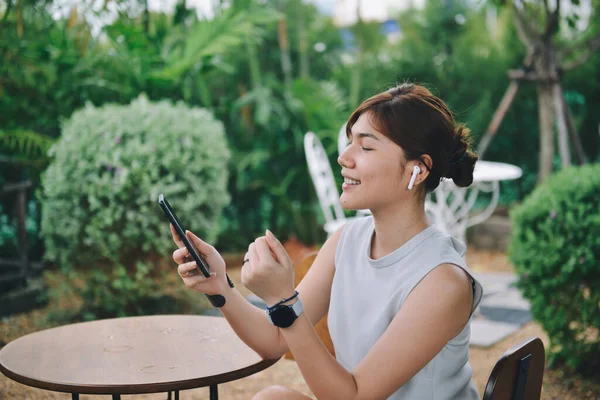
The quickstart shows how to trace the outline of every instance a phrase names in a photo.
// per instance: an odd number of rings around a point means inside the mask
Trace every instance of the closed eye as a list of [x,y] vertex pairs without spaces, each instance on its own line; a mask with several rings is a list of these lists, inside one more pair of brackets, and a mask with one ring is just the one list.
[[[371,151],[374,149],[366,147],[363,146],[361,147],[363,151]],[[346,147],[349,147],[352,143],[351,141],[348,141]]]

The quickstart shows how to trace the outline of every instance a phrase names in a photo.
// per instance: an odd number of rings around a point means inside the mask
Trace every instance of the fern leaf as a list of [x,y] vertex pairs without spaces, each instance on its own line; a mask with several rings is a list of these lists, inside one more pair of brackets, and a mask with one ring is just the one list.
[[46,158],[49,149],[55,141],[55,140],[39,133],[29,130],[21,130],[1,131],[0,129],[0,152],[4,153],[7,152],[12,156],[20,155],[30,159],[41,159]]

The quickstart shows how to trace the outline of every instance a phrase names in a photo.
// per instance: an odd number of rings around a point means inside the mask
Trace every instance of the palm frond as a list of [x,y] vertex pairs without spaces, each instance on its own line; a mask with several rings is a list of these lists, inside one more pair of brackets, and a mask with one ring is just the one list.
[[4,153],[8,152],[9,156],[17,158],[24,158],[34,160],[45,159],[50,148],[55,141],[54,139],[36,132],[29,130],[18,130],[4,131],[0,130],[0,152]]
[[174,39],[173,51],[166,55],[166,68],[160,73],[169,78],[177,78],[196,66],[207,62],[211,57],[232,52],[246,45],[246,40],[260,41],[265,33],[262,27],[267,24],[276,21],[279,15],[276,11],[267,8],[260,10],[228,10],[212,20],[201,21],[195,26],[187,37],[183,46]]

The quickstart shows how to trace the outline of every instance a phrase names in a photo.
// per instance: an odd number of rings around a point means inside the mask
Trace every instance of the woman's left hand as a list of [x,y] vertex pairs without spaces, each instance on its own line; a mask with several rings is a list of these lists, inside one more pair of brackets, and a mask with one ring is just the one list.
[[266,236],[257,238],[249,247],[248,251],[245,255],[241,273],[241,280],[244,285],[255,294],[265,301],[267,306],[271,306],[284,299],[290,297],[294,294],[294,270],[293,265],[285,249],[278,239],[267,229]]

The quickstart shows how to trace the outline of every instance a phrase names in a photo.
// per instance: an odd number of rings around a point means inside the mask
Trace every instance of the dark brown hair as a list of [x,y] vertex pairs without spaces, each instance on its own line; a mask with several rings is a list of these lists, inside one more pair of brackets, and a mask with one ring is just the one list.
[[465,125],[456,123],[453,114],[445,103],[421,85],[404,83],[365,100],[351,115],[347,124],[347,135],[350,137],[352,127],[363,113],[368,113],[371,125],[379,132],[385,135],[404,150],[407,161],[418,160],[424,163],[422,156],[427,153],[433,161],[425,183],[426,191],[432,191],[438,186],[441,178],[451,178],[457,186],[466,187],[473,182],[473,172],[477,156],[470,148],[470,139],[469,130]]

